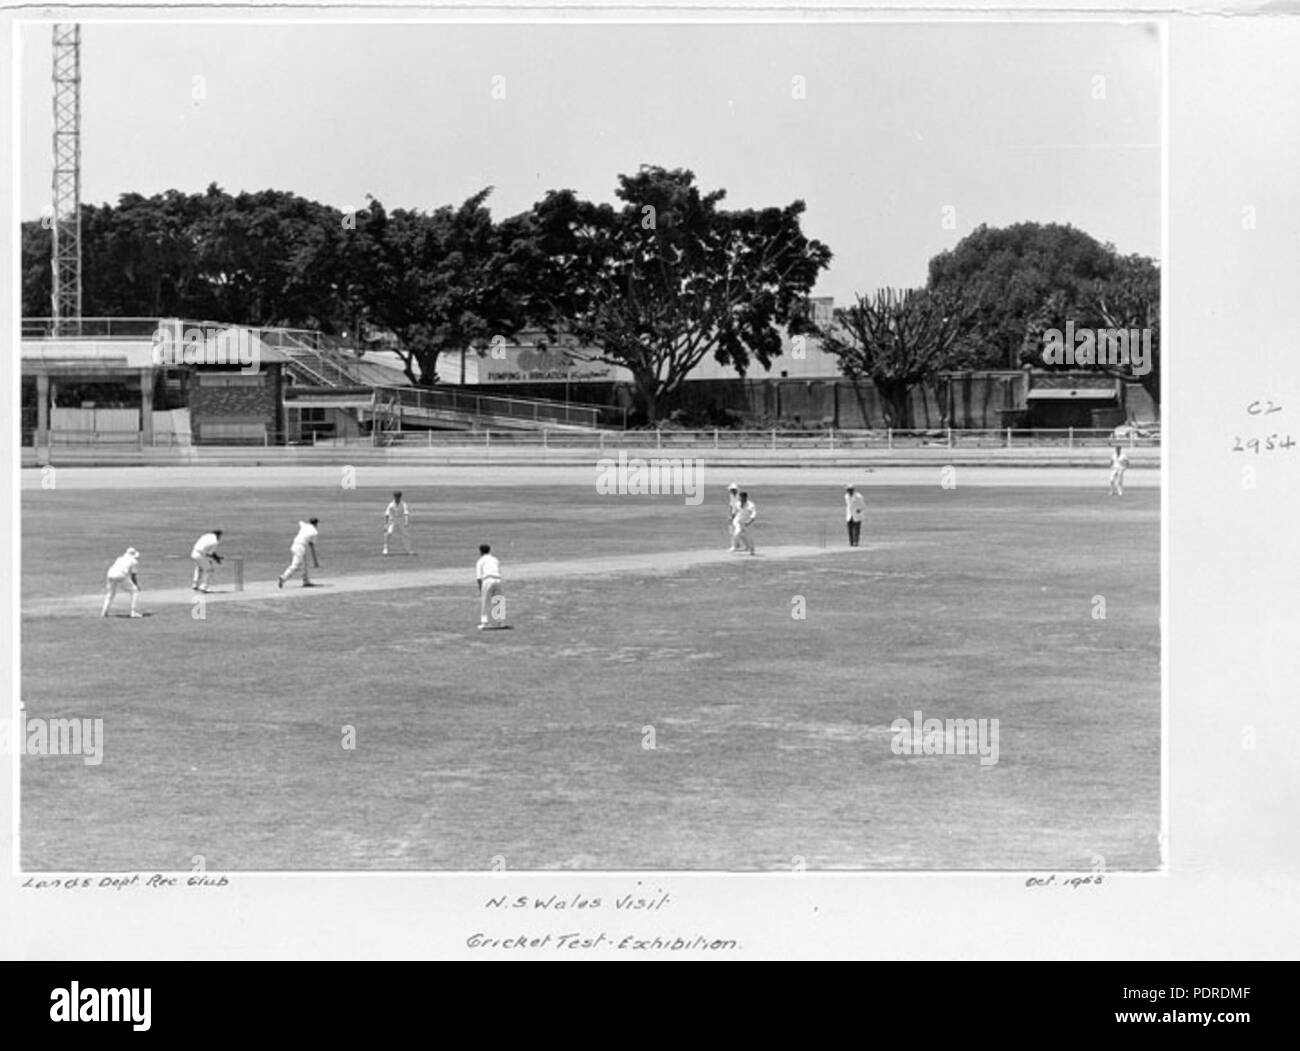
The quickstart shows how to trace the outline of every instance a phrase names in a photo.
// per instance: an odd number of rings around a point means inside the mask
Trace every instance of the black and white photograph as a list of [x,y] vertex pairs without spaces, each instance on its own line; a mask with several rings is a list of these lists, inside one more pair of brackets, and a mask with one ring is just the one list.
[[[1221,501],[1264,500],[1299,454],[1288,385],[1176,363],[1177,387],[1162,370],[1171,291],[1170,238],[1172,29],[1164,17],[591,17],[448,18],[274,9],[256,14],[28,10],[12,21],[13,473],[13,874],[31,906],[56,887],[195,909],[262,887],[284,902],[300,887],[477,887],[442,952],[519,958],[576,949],[620,959],[623,915],[651,925],[640,955],[800,955],[685,916],[682,888],[885,887],[975,888],[1014,887],[1037,903],[1159,893],[1179,867],[1170,852],[1171,717],[1169,628],[1171,472],[1164,424],[1184,394],[1217,458]],[[1222,215],[1223,237],[1296,233],[1249,190]],[[1225,709],[1222,747],[1238,758],[1270,746],[1267,719]]]
[[[25,869],[288,869],[1023,869],[1152,870],[1160,867],[1160,39],[1155,25],[656,26],[34,26],[24,29],[22,294],[24,720],[20,841]],[[82,764],[44,760],[80,748]]]

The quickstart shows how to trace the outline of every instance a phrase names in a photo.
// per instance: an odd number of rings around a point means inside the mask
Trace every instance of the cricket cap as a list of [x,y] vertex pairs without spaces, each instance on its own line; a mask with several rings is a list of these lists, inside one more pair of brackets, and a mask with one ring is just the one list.
[[728,491],[738,491],[738,485],[734,482],[728,486]]

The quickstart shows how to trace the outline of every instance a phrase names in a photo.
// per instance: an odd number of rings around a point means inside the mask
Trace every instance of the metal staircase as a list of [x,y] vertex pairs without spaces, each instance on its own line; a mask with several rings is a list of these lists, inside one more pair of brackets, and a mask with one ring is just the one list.
[[540,399],[493,395],[447,387],[424,388],[378,384],[362,375],[360,364],[343,342],[308,330],[268,329],[260,333],[263,342],[289,357],[287,368],[296,386],[308,389],[290,396],[293,404],[313,408],[335,407],[369,414],[382,431],[399,431],[404,426],[470,429],[493,427],[522,430],[543,429],[588,430],[603,427],[626,428],[626,411],[610,407]]
[[279,350],[290,358],[287,368],[295,382],[305,386],[331,388],[365,386],[348,354],[340,349],[327,346],[324,338],[310,330],[268,329],[259,334],[265,344]]
[[382,413],[386,419],[426,426],[471,428],[492,427],[521,430],[553,429],[570,430],[592,430],[604,427],[626,428],[626,411],[612,407],[551,400],[487,394],[450,387],[417,388],[374,386],[375,415]]

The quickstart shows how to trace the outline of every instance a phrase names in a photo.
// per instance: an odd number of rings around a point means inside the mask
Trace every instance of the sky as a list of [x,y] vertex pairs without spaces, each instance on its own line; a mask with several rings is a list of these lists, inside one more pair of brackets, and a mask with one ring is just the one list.
[[[551,189],[569,188],[592,200],[612,200],[618,175],[647,164],[691,169],[705,190],[725,189],[732,208],[807,203],[804,231],[830,245],[835,257],[815,291],[843,302],[881,287],[923,285],[929,259],[979,226],[1029,221],[1070,223],[1127,253],[1161,256],[1161,46],[1156,27],[1139,23],[916,23],[728,25],[194,24],[82,23],[82,201],[101,205],[129,192],[200,191],[213,181],[230,192],[280,189],[350,210],[372,195],[389,207],[433,209],[494,186],[489,203],[496,217],[519,213]],[[50,26],[34,23],[23,30],[20,60],[21,216],[33,219],[49,206],[51,166]]]

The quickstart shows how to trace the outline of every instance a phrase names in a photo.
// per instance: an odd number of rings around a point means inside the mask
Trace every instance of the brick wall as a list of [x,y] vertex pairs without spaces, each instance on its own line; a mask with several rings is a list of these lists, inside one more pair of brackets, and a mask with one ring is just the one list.
[[[237,370],[196,368],[188,378],[186,390],[196,444],[224,444],[231,440],[231,425],[245,425],[250,433],[259,425],[269,432],[274,443],[283,430],[281,411],[281,378],[279,365],[265,365],[256,373],[244,375]],[[211,433],[205,436],[205,423]]]

